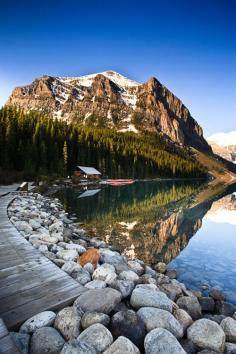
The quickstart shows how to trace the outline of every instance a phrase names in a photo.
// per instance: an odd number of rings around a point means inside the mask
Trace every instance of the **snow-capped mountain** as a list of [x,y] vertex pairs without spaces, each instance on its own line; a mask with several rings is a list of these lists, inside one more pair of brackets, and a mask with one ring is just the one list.
[[232,162],[236,163],[236,131],[231,131],[233,132],[225,133],[218,133],[214,134],[207,138],[208,143],[210,144],[214,152],[215,153]]
[[59,77],[45,76],[36,79],[29,85],[15,88],[7,101],[7,105],[16,105],[28,111],[33,110],[39,110],[50,114],[55,118],[63,119],[72,122],[76,122],[80,124],[97,126],[109,128],[113,128],[119,131],[132,131],[137,133],[141,131],[155,131],[164,135],[176,142],[185,145],[189,145],[201,150],[208,151],[212,150],[204,138],[202,129],[192,117],[189,111],[180,100],[155,78],[150,79],[144,83],[140,83],[125,77],[117,72],[111,71],[106,71],[100,73],[77,77]]

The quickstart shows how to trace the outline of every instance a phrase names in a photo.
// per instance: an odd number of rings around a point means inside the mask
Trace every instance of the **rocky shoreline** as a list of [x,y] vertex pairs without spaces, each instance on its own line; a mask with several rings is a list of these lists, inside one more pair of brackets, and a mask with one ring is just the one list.
[[226,302],[223,294],[216,289],[211,289],[207,298],[200,293],[187,288],[176,279],[176,270],[167,269],[165,264],[159,263],[153,268],[138,259],[129,260],[104,242],[95,238],[89,238],[72,217],[65,212],[58,199],[49,198],[36,193],[25,193],[16,197],[8,208],[9,218],[21,234],[25,238],[44,255],[83,286],[81,294],[74,303],[58,312],[46,311],[37,314],[22,324],[18,332],[11,332],[11,336],[20,352],[24,354],[94,354],[98,353],[115,354],[136,354],[140,353],[155,354],[209,354],[219,353],[236,354],[236,307]]

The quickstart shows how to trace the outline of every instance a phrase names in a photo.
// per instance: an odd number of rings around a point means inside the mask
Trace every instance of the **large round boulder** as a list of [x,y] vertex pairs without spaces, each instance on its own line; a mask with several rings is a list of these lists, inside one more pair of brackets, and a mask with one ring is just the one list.
[[172,312],[172,303],[170,299],[168,298],[166,294],[160,291],[146,288],[138,287],[136,287],[133,291],[131,297],[130,302],[132,306],[136,309],[138,309],[142,307],[154,307],[158,308]]
[[203,349],[215,350],[216,351],[223,352],[225,344],[225,334],[221,327],[215,322],[212,321],[207,319],[199,319],[190,326],[187,331],[187,337],[196,345],[200,348]]
[[182,325],[181,325],[171,313],[165,310],[155,308],[151,307],[142,307],[137,313],[142,319],[144,322],[146,326],[146,328],[148,332],[156,328],[162,328],[166,329],[174,335],[178,339],[182,338],[184,333]]

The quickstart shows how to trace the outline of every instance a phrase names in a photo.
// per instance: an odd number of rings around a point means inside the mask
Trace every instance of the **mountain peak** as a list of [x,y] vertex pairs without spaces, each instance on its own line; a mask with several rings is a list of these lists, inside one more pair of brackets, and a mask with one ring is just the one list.
[[134,80],[128,78],[112,70],[108,70],[103,72],[86,75],[78,77],[55,77],[46,75],[33,81],[30,85],[16,88],[8,100],[7,105],[15,105],[28,111],[33,110],[39,110],[43,112],[49,113],[54,117],[72,122],[77,122],[78,124],[111,128],[121,131],[132,131],[137,133],[143,131],[156,132],[165,136],[180,144],[192,146],[201,150],[208,151],[212,150],[203,137],[202,129],[192,117],[188,110],[179,99],[164,86],[154,77],[152,77],[145,83],[140,83]]

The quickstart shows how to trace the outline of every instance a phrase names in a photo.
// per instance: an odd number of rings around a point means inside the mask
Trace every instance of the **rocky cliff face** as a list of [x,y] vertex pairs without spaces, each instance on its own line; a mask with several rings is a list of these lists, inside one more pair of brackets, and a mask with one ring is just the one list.
[[140,131],[148,131],[159,132],[174,141],[180,144],[192,146],[201,150],[210,152],[211,148],[204,138],[202,129],[192,117],[189,111],[180,100],[156,79],[152,78],[143,84],[137,82],[129,79],[113,71],[107,71],[102,73],[72,78],[44,76],[33,81],[30,85],[15,88],[7,102],[8,105],[16,105],[26,110],[39,110],[50,114],[54,117],[70,121],[75,121],[81,124],[105,127],[114,128],[120,131],[132,131],[137,133]]

